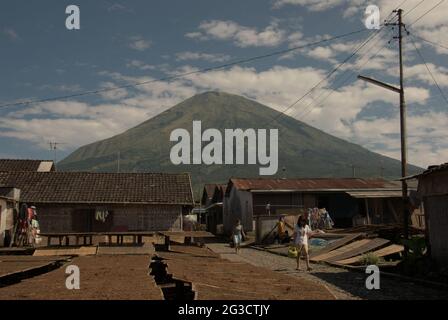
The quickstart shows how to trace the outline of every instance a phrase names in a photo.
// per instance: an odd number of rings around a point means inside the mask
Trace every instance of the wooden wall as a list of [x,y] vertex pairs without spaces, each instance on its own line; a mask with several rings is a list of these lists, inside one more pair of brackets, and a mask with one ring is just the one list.
[[[36,205],[40,227],[42,233],[49,232],[73,232],[81,230],[75,230],[74,221],[76,212],[81,212],[84,210],[94,212],[97,207],[103,208],[112,212],[112,220],[111,231],[156,231],[177,230],[181,230],[181,211],[182,209],[180,205],[114,205],[106,206],[84,205],[54,205],[34,204]],[[86,222],[84,232],[89,232],[91,227]],[[79,225],[75,229],[79,229]]]
[[435,196],[425,197],[424,202],[425,212],[428,216],[428,226],[429,240],[431,248],[431,255],[434,260],[446,268],[448,267],[448,195],[444,195],[440,196]]

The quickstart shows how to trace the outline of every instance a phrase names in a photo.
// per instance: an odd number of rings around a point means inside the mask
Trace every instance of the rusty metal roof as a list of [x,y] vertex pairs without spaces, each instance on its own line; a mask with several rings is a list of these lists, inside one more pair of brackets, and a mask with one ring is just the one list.
[[[235,178],[230,179],[229,187],[233,186],[239,190],[254,191],[271,191],[276,190],[281,191],[328,190],[356,190],[379,189],[397,189],[397,185],[382,179],[341,178],[336,178],[292,179],[265,179],[261,178],[257,179]],[[230,192],[229,188],[226,192]]]

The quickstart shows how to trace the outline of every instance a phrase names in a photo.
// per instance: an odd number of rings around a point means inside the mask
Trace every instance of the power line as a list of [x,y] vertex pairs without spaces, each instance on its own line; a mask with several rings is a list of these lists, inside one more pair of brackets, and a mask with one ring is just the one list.
[[[273,121],[277,121],[281,117],[288,111],[307,96],[319,87],[323,82],[331,77],[334,73],[354,56],[361,49],[370,41],[379,34],[385,24],[386,25],[388,19],[392,13],[386,17],[385,23],[381,24],[381,29],[377,30],[373,33],[349,56],[336,67],[315,85],[303,95],[285,109],[280,112],[280,114],[273,118]],[[402,4],[406,2],[406,0],[400,4],[397,8]],[[306,108],[312,104],[312,102],[305,107]],[[270,121],[265,124],[265,125],[270,123]],[[318,98],[323,94],[321,93]]]
[[404,5],[404,3],[405,3],[409,0],[403,0],[399,5],[398,4],[396,8],[395,6],[395,8],[389,15],[389,16],[393,14],[393,11],[397,10],[398,8]]
[[444,49],[448,50],[448,46],[446,45],[441,44],[424,38],[420,36],[413,34],[412,35],[412,36],[426,42],[439,47]]
[[[337,86],[332,86],[330,91],[327,94],[321,101],[317,102],[317,98],[315,102],[315,104],[312,108],[308,110],[300,116],[300,120],[302,120],[311,113],[313,109],[320,105],[333,94],[337,90],[346,84],[350,79],[354,73],[355,73],[362,69],[366,64],[377,56],[386,46],[389,42],[387,42],[381,47],[363,63],[362,64],[361,66],[357,67],[355,71],[350,70],[346,70],[346,72],[348,71],[349,73],[347,77],[345,77],[341,84]],[[370,51],[368,50],[360,57],[360,61],[366,53]],[[378,40],[375,44],[379,42],[381,40]],[[333,85],[337,83],[335,81],[335,83]],[[390,30],[389,33],[391,32]]]
[[[383,30],[382,28],[385,24],[391,23],[391,20],[388,21],[389,17],[393,14],[393,10],[386,18],[384,23],[381,24],[381,28],[371,35],[365,41],[357,50],[358,51],[370,41],[374,38]],[[332,84],[332,89],[324,98],[321,102],[317,104],[318,105],[324,101],[333,93],[342,86],[350,79],[350,74],[349,77],[346,77],[341,85],[337,87],[333,87],[336,84],[337,80]],[[308,108],[324,94],[323,90],[320,95],[316,96],[318,97],[312,101],[304,108],[305,112],[300,115],[300,118],[304,117],[310,113],[316,106],[313,106],[310,111]],[[381,48],[362,65],[361,68],[369,61],[374,57],[383,49],[384,49],[385,45]],[[369,50],[366,50],[359,58],[360,61]],[[398,8],[408,0],[404,0],[396,7]],[[342,75],[343,76],[351,70],[346,70]],[[292,117],[296,117],[299,115],[297,114],[292,115]],[[397,18],[395,16],[390,19]],[[379,39],[374,44],[378,43]],[[357,53],[355,50],[355,54]]]
[[188,76],[227,68],[233,66],[247,63],[271,57],[279,55],[283,55],[297,50],[318,45],[324,43],[351,36],[352,35],[364,32],[369,29],[364,28],[358,30],[321,40],[290,48],[273,52],[266,54],[238,60],[220,65],[210,67],[188,72],[176,74],[171,76],[164,77],[145,81],[137,82],[130,84],[88,91],[81,92],[73,94],[47,98],[26,101],[11,103],[0,105],[0,108],[31,105],[32,104],[40,103],[59,100],[65,100],[83,96],[96,94],[135,87],[163,81],[170,81]]
[[[345,85],[350,79],[352,75],[355,71],[348,69],[341,75],[341,78],[348,73],[348,76],[344,78],[341,84],[336,86],[338,79],[331,85],[331,89],[323,99],[319,103],[318,100],[324,92],[306,106],[308,109],[299,116],[299,119],[303,120],[313,109],[320,105],[334,93],[338,89]],[[382,51],[388,42],[386,42],[383,46],[372,55],[360,66],[356,68],[356,72],[361,69],[372,59],[378,55],[380,51]],[[360,62],[364,56],[382,39],[380,37],[377,41],[358,58]],[[365,44],[379,34],[379,32],[372,37],[372,38],[367,40]],[[313,106],[310,109],[309,106]],[[391,31],[389,29],[389,34]]]
[[[348,77],[343,83],[342,85],[336,88],[334,86],[331,90],[319,103],[317,103],[317,99],[321,96],[318,96],[316,100],[315,99],[316,103],[311,109],[308,109],[304,114],[303,112],[299,119],[304,119],[314,108],[321,104],[333,93],[339,88],[347,82],[350,77]],[[413,22],[412,24],[413,24],[428,14],[442,3],[445,0],[442,0],[437,4],[427,11]],[[365,62],[361,68],[369,61],[379,53],[384,47],[384,46],[379,50]],[[418,4],[411,8],[409,12],[406,14],[408,14],[418,7],[424,1],[420,1]],[[437,83],[437,85],[444,99],[446,100],[446,96],[443,93]],[[397,8],[401,6],[405,2],[404,0]],[[311,105],[312,105],[312,101],[307,107]],[[431,75],[432,77],[435,82],[435,78]],[[429,68],[427,67],[428,71],[430,72]]]
[[[300,118],[304,117],[312,111],[316,106],[320,104],[332,94],[337,89],[335,85],[339,81],[338,80],[334,81],[332,85],[331,84],[332,90],[320,101],[322,102],[317,103],[318,100],[325,92],[322,87],[322,91],[320,95],[319,95],[305,107],[303,112],[298,114],[294,115],[294,117]],[[346,69],[339,79],[340,79],[346,75],[347,73],[351,73],[350,69]],[[375,34],[371,38],[366,40],[365,44],[371,40],[379,34],[379,32]],[[368,51],[367,49],[358,59],[361,60],[365,55]],[[343,83],[344,83],[350,78],[350,74],[349,77],[345,77]],[[313,105],[314,102],[317,105]]]
[[407,16],[409,14],[424,2],[426,0],[422,0],[418,3],[403,15],[403,17]]
[[444,99],[448,106],[448,100],[438,83],[430,69],[425,60],[419,49],[417,47],[411,35],[411,40],[414,47],[420,58],[424,64],[433,81],[437,87],[440,93]]
[[[374,37],[378,34],[381,29],[380,30],[376,30],[373,34],[371,34],[367,40],[366,40],[351,54],[340,63],[332,70],[322,79],[318,82],[310,89],[304,94],[290,105],[279,113],[279,114],[271,120],[276,121],[281,117],[288,111],[301,101],[307,96],[319,87],[323,82],[331,77],[338,70],[346,63],[363,47]],[[270,121],[265,124],[265,125],[270,123]]]
[[441,0],[441,1],[428,10],[422,15],[412,22],[409,26],[411,26],[420,20],[425,16],[428,14],[444,2],[446,0]]

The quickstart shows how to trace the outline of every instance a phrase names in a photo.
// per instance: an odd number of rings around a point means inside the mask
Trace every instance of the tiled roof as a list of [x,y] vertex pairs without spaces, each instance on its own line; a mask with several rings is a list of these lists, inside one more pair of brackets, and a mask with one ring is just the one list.
[[177,174],[155,173],[99,173],[77,172],[0,172],[0,186],[14,187],[21,190],[21,201],[25,202],[46,203],[139,203],[176,204],[193,205],[193,198],[190,177],[188,173]]
[[[396,185],[383,179],[371,179],[349,178],[326,178],[304,179],[250,179],[232,178],[229,185],[241,190],[248,190],[252,191],[261,190],[288,190],[292,191],[309,190],[354,190],[359,189],[363,190],[368,189],[385,189],[383,188],[397,189]],[[231,190],[227,190],[228,193]]]
[[50,171],[54,171],[54,166],[53,161],[49,160],[33,160],[11,159],[0,159],[0,171],[21,171],[36,172],[40,171],[43,172]]

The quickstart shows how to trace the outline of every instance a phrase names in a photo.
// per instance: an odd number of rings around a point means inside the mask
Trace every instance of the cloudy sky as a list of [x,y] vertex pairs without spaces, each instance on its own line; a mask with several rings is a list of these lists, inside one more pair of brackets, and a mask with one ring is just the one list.
[[[398,95],[356,80],[359,73],[394,84],[398,84],[397,43],[393,38],[397,30],[384,27],[379,32],[366,30],[347,37],[268,58],[205,73],[195,74],[169,81],[151,82],[145,85],[78,97],[24,105],[8,105],[16,102],[56,97],[151,80],[227,63],[237,60],[298,46],[363,29],[366,5],[375,4],[381,9],[381,20],[392,17],[391,11],[401,3],[404,10],[404,20],[412,34],[443,45],[437,47],[410,35],[405,38],[405,81],[408,109],[409,161],[423,167],[448,161],[448,105],[416,51],[411,39],[415,42],[444,95],[448,97],[448,51],[442,47],[448,47],[448,0],[382,0],[374,1],[352,0],[152,0],[119,0],[77,1],[81,14],[81,30],[67,30],[65,26],[65,8],[73,2],[57,0],[34,1],[6,0],[1,2],[0,19],[0,157],[17,158],[51,158],[48,141],[61,141],[59,159],[82,145],[117,134],[195,94],[214,89],[249,97],[296,118],[330,133],[391,157],[399,158],[399,128]],[[357,53],[328,79],[322,81],[331,70],[357,49]],[[320,81],[319,86],[292,108],[287,108]],[[360,46],[369,36],[370,41]]]

